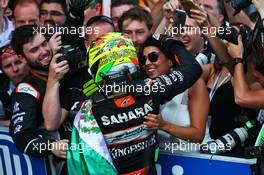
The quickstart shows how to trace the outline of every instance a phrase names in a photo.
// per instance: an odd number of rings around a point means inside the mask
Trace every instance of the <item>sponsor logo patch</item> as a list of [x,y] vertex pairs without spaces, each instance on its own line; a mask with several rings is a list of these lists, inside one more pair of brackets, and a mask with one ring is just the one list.
[[38,100],[39,100],[40,96],[40,94],[34,87],[27,83],[21,83],[17,86],[16,91],[16,92],[21,93],[26,93],[32,96]]

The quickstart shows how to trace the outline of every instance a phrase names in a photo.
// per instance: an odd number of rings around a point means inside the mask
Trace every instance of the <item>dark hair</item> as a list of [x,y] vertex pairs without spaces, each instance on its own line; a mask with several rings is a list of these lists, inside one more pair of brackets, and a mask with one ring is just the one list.
[[225,11],[224,0],[217,0],[217,9],[219,14],[221,15],[225,15],[226,12]]
[[111,3],[111,8],[116,7],[123,5],[130,5],[137,6],[138,4],[138,0],[113,0]]
[[178,66],[178,65],[174,57],[173,58],[173,54],[169,52],[169,50],[164,47],[159,40],[155,39],[154,37],[150,36],[150,38],[149,36],[143,44],[142,43],[142,48],[139,54],[139,58],[140,66],[143,66],[143,52],[145,47],[152,46],[159,48],[162,53],[166,56],[166,58],[171,60],[173,64],[173,66]]
[[141,22],[145,22],[149,30],[151,30],[153,26],[153,19],[150,13],[146,10],[139,7],[135,7],[131,9],[124,13],[120,18],[118,22],[119,29],[122,31],[123,30],[122,27],[123,22],[128,19],[132,20],[136,20]]
[[65,15],[66,15],[68,10],[67,9],[67,5],[65,0],[42,0],[40,4],[40,9],[44,3],[46,3],[50,4],[51,3],[55,3],[60,4]]
[[86,24],[86,27],[90,26],[95,23],[106,23],[110,24],[114,29],[114,25],[112,19],[107,16],[101,15],[99,16],[95,16],[89,19]]
[[31,42],[33,40],[34,36],[41,32],[40,31],[39,27],[37,25],[33,24],[34,25],[24,25],[15,29],[13,33],[13,36],[11,41],[11,45],[15,52],[19,55],[24,55],[23,50],[23,46],[27,43]]

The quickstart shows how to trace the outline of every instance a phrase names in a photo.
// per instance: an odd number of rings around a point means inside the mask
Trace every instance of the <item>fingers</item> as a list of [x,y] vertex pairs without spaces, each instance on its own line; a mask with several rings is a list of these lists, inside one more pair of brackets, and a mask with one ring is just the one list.
[[56,32],[57,33],[54,33],[50,39],[53,39],[54,40],[60,36],[60,33]]
[[155,130],[159,129],[158,124],[156,123],[154,123],[150,121],[146,122],[143,123],[147,126],[147,128],[151,130]]
[[179,4],[178,0],[170,0],[172,1],[168,1],[168,2],[164,4],[163,9],[166,10],[171,10],[169,11],[174,12],[177,8],[178,10],[180,6],[180,2]]
[[56,33],[50,38],[53,42],[54,41],[59,45],[61,45],[62,44],[61,39],[61,34],[60,33]]
[[62,78],[68,71],[69,73],[69,65],[67,61],[68,60],[64,60],[57,63],[57,61],[61,56],[62,58],[62,54],[58,53],[59,54],[55,54],[52,59],[49,69],[49,77],[53,77],[50,79],[54,79],[58,80]]
[[53,54],[57,53],[58,50],[61,49],[62,45],[61,37],[60,33],[56,33],[50,38],[49,43],[49,44],[53,52]]
[[57,157],[66,158],[68,147],[68,140],[66,139],[62,140],[60,140],[52,143],[52,149],[53,155],[54,153]]
[[178,0],[172,0],[171,3],[172,8],[175,9],[175,10],[180,8],[180,4]]
[[244,49],[243,46],[242,39],[241,35],[239,35],[238,40],[238,45],[236,45],[230,42],[227,42],[226,47],[227,45],[227,50],[229,55],[234,58],[238,57],[239,58],[243,58]]
[[202,12],[204,11],[198,10],[191,9],[190,13],[191,11],[191,16],[192,18],[196,18],[205,20],[209,20],[208,19],[207,13]]
[[147,114],[147,116],[145,116],[145,120],[146,119],[153,122],[158,122],[159,120],[158,121],[158,116],[155,114]]
[[55,72],[57,74],[62,74],[60,73],[64,74],[68,72],[69,70],[69,65],[67,64],[61,67],[58,67]]
[[66,158],[68,148],[68,144],[69,140],[65,139],[58,141],[61,143],[59,144],[63,146],[60,146],[59,153],[60,157],[62,158]]
[[149,128],[147,129],[152,129],[154,130],[158,129],[160,124],[159,123],[160,119],[159,121],[159,115],[153,114],[147,114],[149,115],[145,116],[145,119],[147,119],[147,121],[143,123]]
[[209,19],[207,13],[201,10],[199,10],[191,9],[191,13],[190,15],[192,19],[197,20],[195,21],[199,24],[198,25],[202,26],[201,25],[206,27],[210,24]]
[[173,8],[169,2],[168,2],[164,4],[163,8],[164,10],[168,10],[173,11]]
[[56,64],[58,59],[59,58],[63,56],[63,54],[59,53],[58,53],[54,55],[51,61],[51,64]]
[[241,45],[243,48],[242,36],[240,34],[238,37],[238,44],[241,48]]
[[190,11],[193,15],[194,14],[201,16],[207,17],[207,13],[203,12],[205,11],[195,9],[191,9]]
[[60,157],[66,159],[67,155],[67,151],[63,152],[61,152]]

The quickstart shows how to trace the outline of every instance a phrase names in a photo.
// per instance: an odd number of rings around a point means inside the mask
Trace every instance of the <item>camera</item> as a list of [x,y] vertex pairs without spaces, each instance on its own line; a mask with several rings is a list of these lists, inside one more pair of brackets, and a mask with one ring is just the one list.
[[210,141],[201,145],[200,150],[200,152],[208,154],[222,154],[233,149],[234,148],[238,145],[240,145],[244,143],[249,136],[248,131],[250,129],[254,127],[255,125],[255,123],[250,121],[247,121],[244,127],[236,128],[231,131],[228,133],[215,140]]
[[220,137],[219,139],[213,140],[201,145],[200,150],[200,152],[208,154],[221,154],[231,150],[232,149],[237,145],[241,145],[239,144],[244,143],[248,136],[247,130],[245,128],[241,127],[242,128],[236,128],[225,135]]
[[226,2],[230,2],[231,1],[231,5],[235,10],[236,11],[234,15],[235,15],[241,11],[242,9],[246,8],[252,4],[253,3],[249,0],[227,0]]
[[85,49],[81,48],[78,46],[64,45],[59,51],[62,55],[63,56],[58,59],[58,62],[65,60],[67,60],[68,64],[69,64],[70,72],[73,72],[78,70],[87,66],[86,64],[86,60],[87,54]]
[[[250,27],[240,24],[234,24],[234,26],[229,26],[231,25],[227,23],[223,23],[221,26],[224,30],[219,31],[217,32],[217,36],[218,38],[226,40],[234,44],[238,44],[238,36],[241,35],[244,48],[244,58],[246,58],[251,53],[252,49],[252,34],[253,32]],[[238,30],[235,28],[236,26],[238,29]]]

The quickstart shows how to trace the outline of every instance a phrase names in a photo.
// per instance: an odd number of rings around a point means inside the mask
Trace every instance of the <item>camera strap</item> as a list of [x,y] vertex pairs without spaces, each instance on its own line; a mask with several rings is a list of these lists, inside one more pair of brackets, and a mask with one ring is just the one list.
[[210,92],[209,95],[210,103],[217,89],[225,83],[231,76],[231,75],[229,72],[220,83],[218,83],[221,76],[221,74],[220,72],[217,76],[216,80],[214,82],[213,87],[212,87]]

